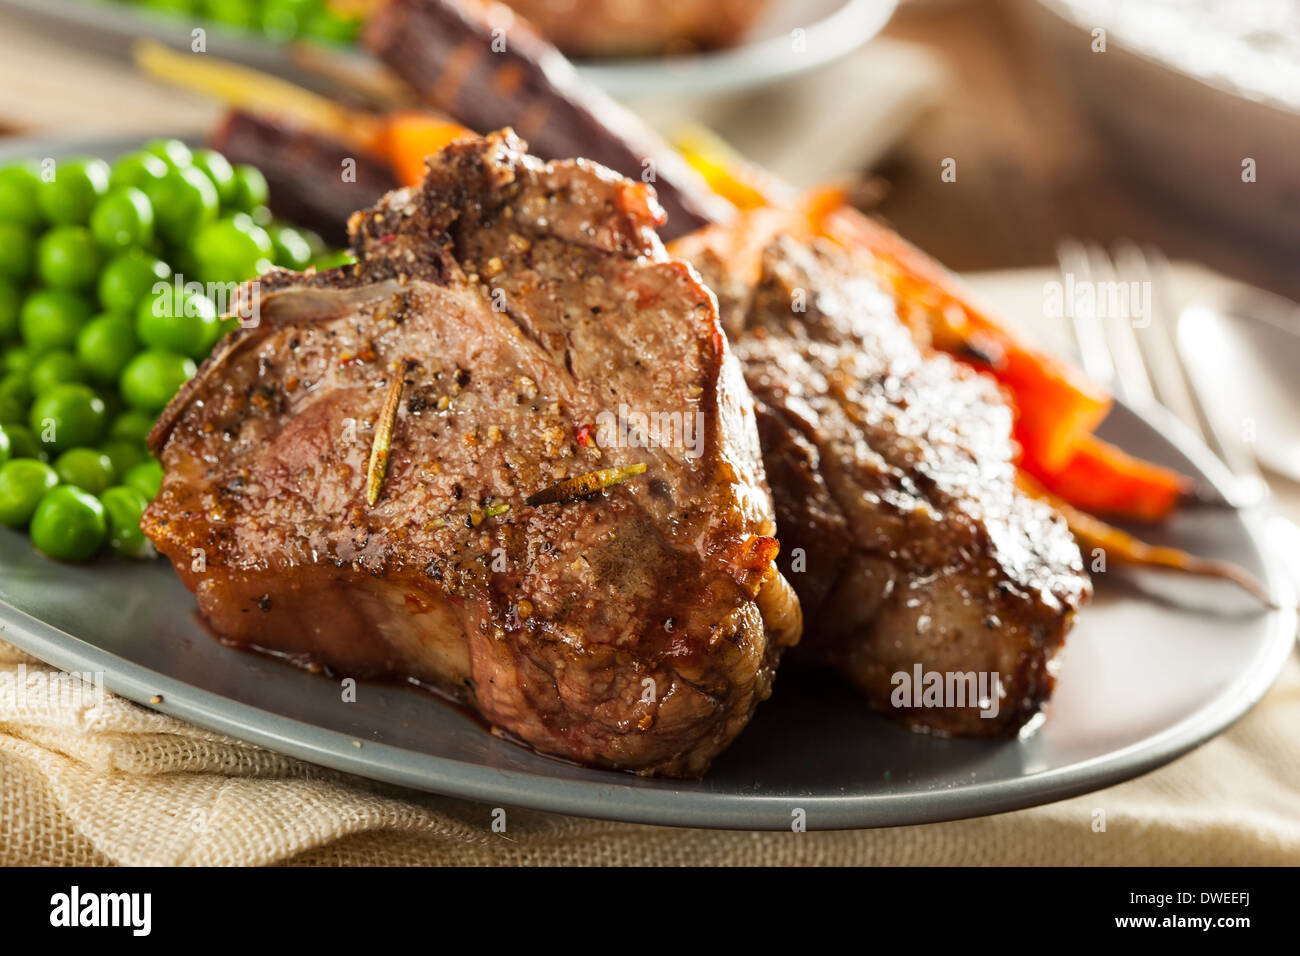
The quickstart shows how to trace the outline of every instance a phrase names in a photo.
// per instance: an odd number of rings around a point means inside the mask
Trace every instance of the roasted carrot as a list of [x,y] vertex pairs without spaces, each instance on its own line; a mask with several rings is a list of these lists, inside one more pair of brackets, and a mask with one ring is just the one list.
[[1107,560],[1115,564],[1156,568],[1199,576],[1216,578],[1232,582],[1270,608],[1277,606],[1265,586],[1243,569],[1233,563],[1203,558],[1172,547],[1151,545],[1072,505],[1043,487],[1023,470],[1018,477],[1018,484],[1027,494],[1051,504],[1065,519],[1084,553],[1099,550],[1105,554]]
[[398,110],[386,115],[375,148],[389,161],[402,185],[414,185],[423,180],[425,173],[425,158],[438,152],[454,140],[470,134],[469,130],[434,114],[418,110]]
[[1113,399],[1076,367],[1025,344],[1016,334],[975,303],[975,297],[957,277],[894,232],[845,204],[837,189],[815,192],[809,204],[815,230],[835,241],[866,248],[881,261],[901,300],[919,302],[939,323],[956,332],[956,343],[937,336],[934,344],[991,373],[1012,393],[1018,412],[1018,434],[1024,453],[1041,472],[1052,473],[1068,465],[1078,441],[1091,433],[1107,415]]
[[1166,517],[1191,490],[1191,480],[1170,470],[1138,460],[1092,435],[1112,406],[1111,396],[1074,366],[1024,343],[1017,334],[977,304],[972,292],[948,270],[894,232],[850,206],[841,190],[829,187],[811,191],[792,209],[781,186],[756,176],[723,145],[697,134],[682,138],[683,155],[703,173],[712,185],[748,211],[728,227],[715,227],[677,241],[677,249],[689,252],[695,242],[705,241],[757,265],[762,246],[773,232],[786,227],[797,235],[820,236],[844,246],[870,251],[880,278],[894,291],[900,314],[926,342],[995,377],[1009,393],[1016,411],[1015,437],[1021,448],[1020,464],[1062,497],[1080,507],[1134,520],[1157,521]]
[[1022,463],[1023,467],[1054,494],[1091,513],[1152,522],[1164,520],[1194,489],[1194,482],[1175,471],[1139,459],[1092,435],[1079,439],[1073,456],[1064,468],[1054,473],[1040,471],[1027,461]]
[[733,204],[739,210],[751,210],[777,204],[793,197],[792,190],[769,173],[747,162],[728,145],[707,128],[694,124],[687,124],[675,130],[672,137],[672,144],[703,177],[711,189]]

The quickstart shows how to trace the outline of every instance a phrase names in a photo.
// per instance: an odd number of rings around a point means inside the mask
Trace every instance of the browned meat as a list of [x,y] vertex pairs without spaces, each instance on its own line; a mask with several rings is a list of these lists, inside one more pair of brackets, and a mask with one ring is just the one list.
[[683,53],[729,46],[737,42],[769,4],[769,0],[503,0],[506,4],[528,20],[555,45],[568,54],[581,57],[595,57]]
[[[161,492],[145,513],[143,528],[193,591],[207,620],[224,639],[318,661],[350,676],[400,676],[431,683],[461,697],[496,726],[545,752],[600,766],[679,776],[701,775],[768,695],[781,649],[798,639],[799,605],[772,564],[774,523],[748,393],[719,325],[713,298],[687,265],[669,260],[653,229],[660,213],[649,191],[587,161],[542,164],[509,133],[455,144],[433,159],[423,186],[394,193],[350,223],[359,265],[315,275],[272,274],[247,291],[260,307],[260,324],[229,337],[164,414],[150,439],[167,469]],[[696,440],[614,444],[595,425],[629,411],[699,424]],[[392,425],[386,471],[370,463],[383,457],[382,434]],[[621,468],[618,475],[565,484],[565,479]]]
[[[273,212],[287,221],[314,229],[330,242],[338,245],[346,241],[345,223],[355,210],[371,205],[399,184],[390,166],[383,160],[321,134],[276,119],[234,110],[212,135],[212,145],[232,161],[257,166],[267,177]],[[345,159],[354,164],[355,178],[344,179],[341,174]]]
[[652,183],[669,218],[662,233],[667,240],[714,221],[724,221],[734,212],[677,153],[630,112],[597,89],[583,82],[566,58],[519,20],[499,35],[480,7],[455,0],[391,0],[368,21],[365,45],[431,105],[480,133],[512,125],[541,158],[558,160],[581,155],[631,178]]
[[[766,469],[776,502],[782,566],[805,608],[806,632],[799,655],[837,666],[861,688],[874,706],[936,731],[976,735],[1013,733],[1038,711],[1054,685],[1052,661],[1090,588],[1077,547],[1062,517],[1016,490],[1010,412],[993,381],[941,355],[922,353],[896,315],[894,302],[872,278],[872,265],[843,251],[778,236],[762,253],[754,276],[734,250],[750,224],[742,223],[731,233],[714,229],[673,248],[690,257],[720,296],[724,321],[756,401]],[[995,672],[1004,693],[994,717],[980,717],[980,707],[897,707],[890,695],[909,688],[921,702],[920,674],[984,674],[991,694]]]

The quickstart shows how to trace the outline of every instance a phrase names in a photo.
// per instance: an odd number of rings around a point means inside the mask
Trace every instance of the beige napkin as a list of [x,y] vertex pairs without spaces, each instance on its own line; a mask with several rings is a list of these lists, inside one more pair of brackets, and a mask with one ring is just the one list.
[[[1128,784],[1053,805],[990,818],[888,830],[794,833],[700,831],[609,823],[506,808],[505,832],[492,830],[493,807],[385,787],[309,765],[166,717],[112,695],[82,708],[68,705],[72,695],[36,676],[49,669],[0,642],[0,865],[45,864],[214,865],[290,863],[348,865],[454,864],[701,865],[730,864],[1300,864],[1300,667],[1294,657],[1268,698],[1231,731],[1176,763]],[[1097,809],[1105,811],[1106,832],[1093,830]],[[16,687],[20,666],[29,676],[24,693]]]

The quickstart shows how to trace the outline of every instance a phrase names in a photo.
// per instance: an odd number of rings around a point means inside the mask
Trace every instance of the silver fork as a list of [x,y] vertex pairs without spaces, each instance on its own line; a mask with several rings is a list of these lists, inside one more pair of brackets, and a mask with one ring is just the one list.
[[[1070,308],[1073,335],[1083,367],[1095,380],[1111,388],[1126,404],[1140,411],[1162,406],[1202,439],[1230,475],[1225,502],[1240,511],[1263,512],[1270,494],[1250,447],[1227,419],[1226,405],[1206,399],[1183,360],[1176,331],[1179,321],[1195,318],[1199,305],[1180,312],[1172,297],[1169,262],[1155,249],[1145,249],[1132,242],[1117,242],[1111,255],[1098,245],[1065,239],[1058,247],[1058,264],[1064,280],[1092,285],[1092,307]],[[1273,550],[1286,567],[1296,590],[1300,592],[1300,527],[1279,514],[1262,515],[1264,531]],[[1109,306],[1128,304],[1128,308],[1096,308],[1102,300]]]

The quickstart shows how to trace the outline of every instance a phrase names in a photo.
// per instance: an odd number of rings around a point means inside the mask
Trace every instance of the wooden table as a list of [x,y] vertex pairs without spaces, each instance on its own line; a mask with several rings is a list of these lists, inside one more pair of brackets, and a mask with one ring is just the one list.
[[[1172,258],[1195,260],[1246,282],[1300,301],[1300,270],[1291,251],[1206,216],[1182,200],[1163,196],[1129,177],[1120,160],[1096,136],[1016,7],[1030,0],[972,0],[968,2],[904,3],[885,35],[924,45],[942,53],[956,78],[949,92],[884,165],[876,169],[886,193],[876,209],[908,238],[955,269],[965,271],[1052,263],[1057,240],[1068,235],[1105,242],[1121,238],[1150,241]],[[940,181],[940,164],[946,156],[957,159],[957,182]]]

